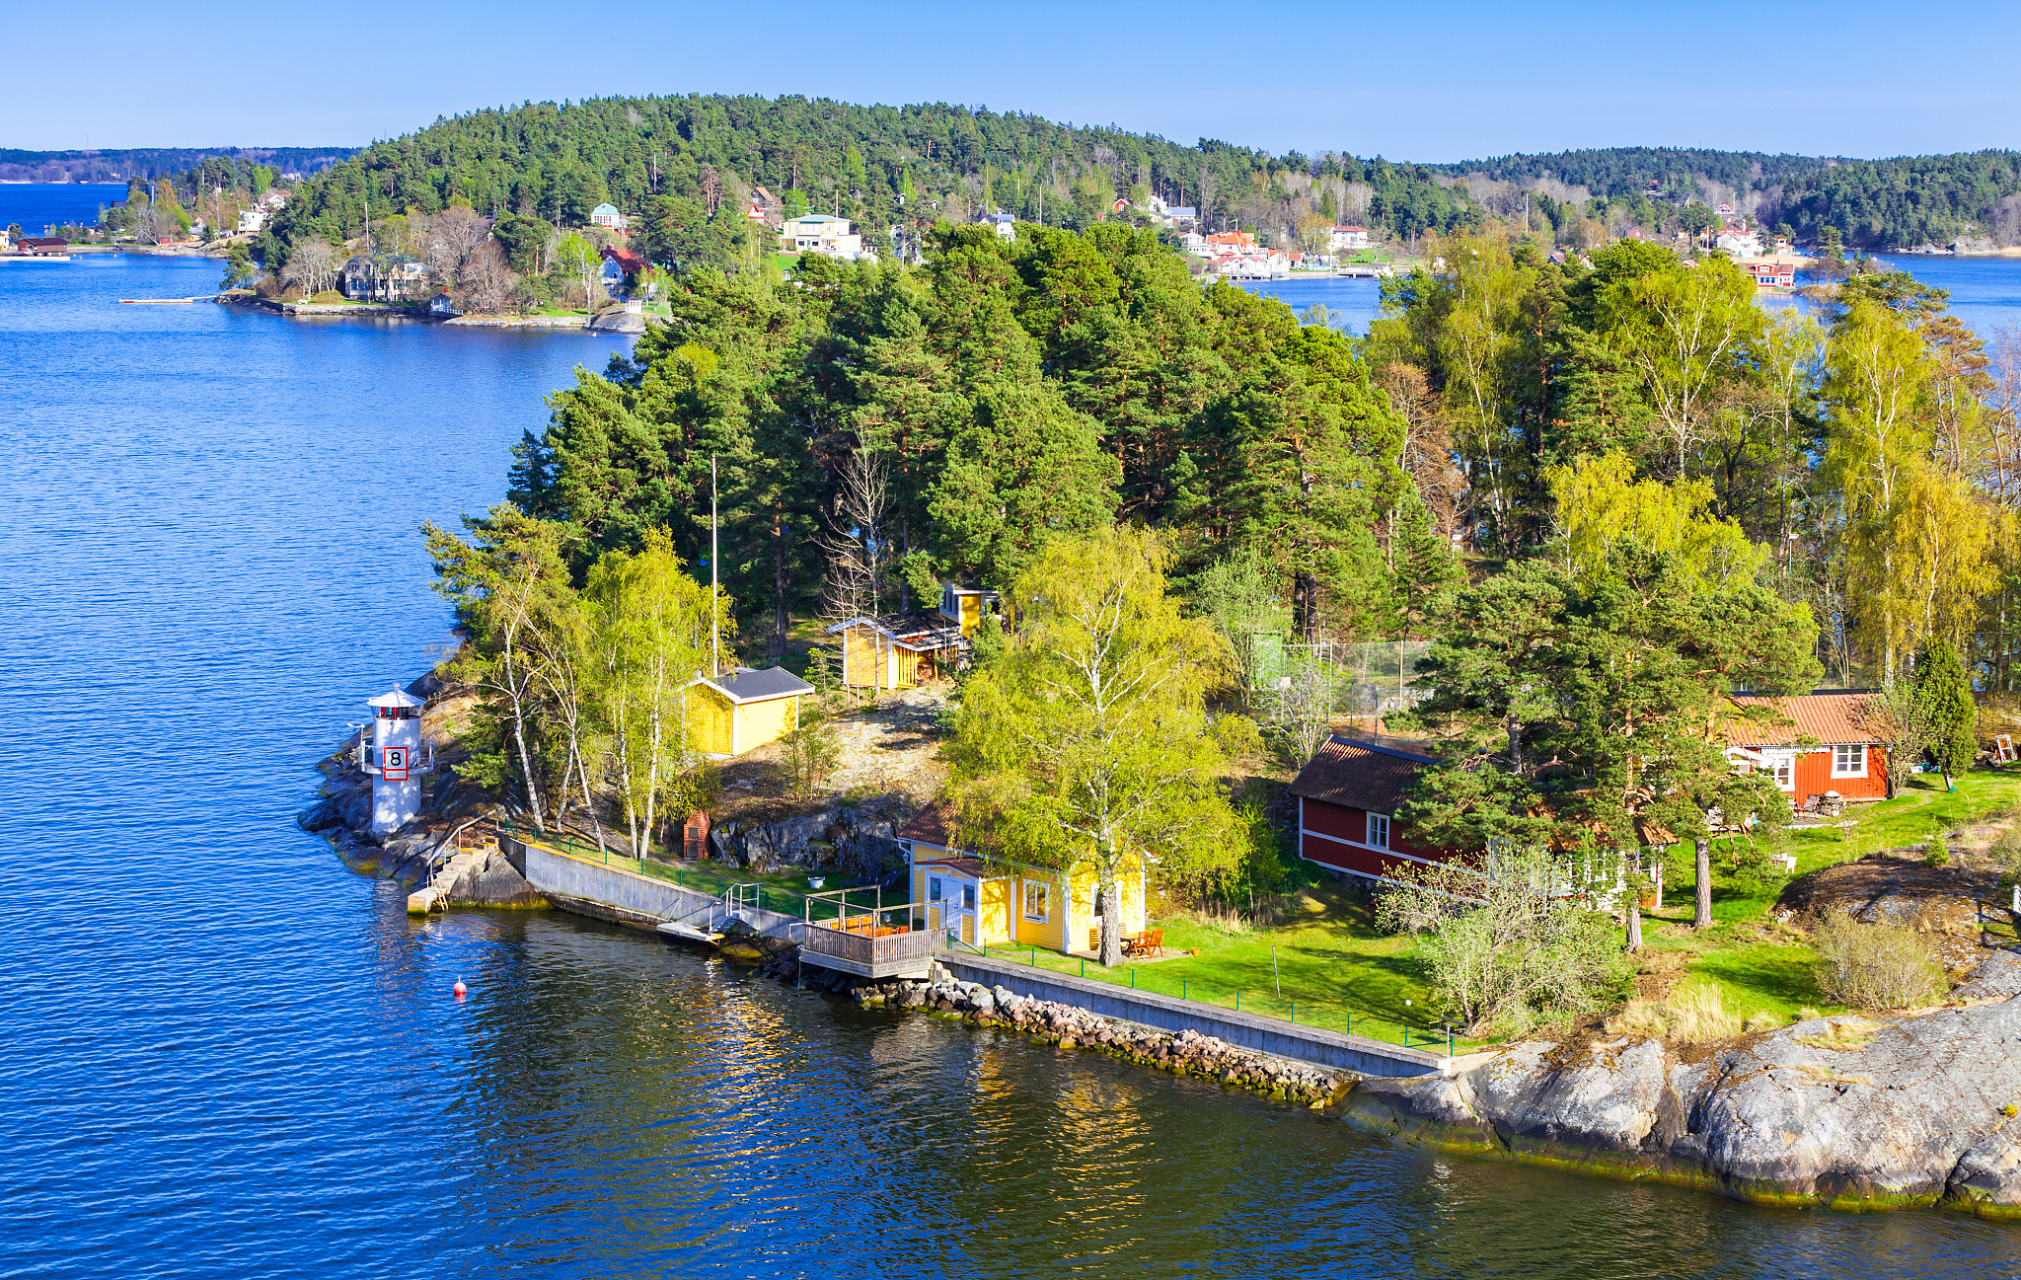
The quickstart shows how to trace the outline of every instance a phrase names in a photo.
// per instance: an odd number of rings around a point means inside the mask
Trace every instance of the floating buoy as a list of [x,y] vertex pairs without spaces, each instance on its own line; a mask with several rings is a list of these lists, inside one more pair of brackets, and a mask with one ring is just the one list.
[[455,983],[453,987],[453,993],[456,999],[460,1000],[464,999],[467,994],[467,988],[463,981],[459,978]]

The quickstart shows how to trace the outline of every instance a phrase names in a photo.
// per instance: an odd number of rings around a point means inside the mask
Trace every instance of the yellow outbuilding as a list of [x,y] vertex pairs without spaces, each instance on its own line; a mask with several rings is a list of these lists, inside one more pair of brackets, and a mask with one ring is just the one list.
[[[920,811],[895,834],[910,859],[913,903],[938,904],[947,928],[964,943],[977,947],[993,944],[1032,946],[1069,954],[1098,952],[1102,922],[1097,873],[1093,863],[1081,862],[1068,871],[1015,864],[991,864],[956,847],[944,813],[936,801]],[[1119,932],[1126,938],[1146,930],[1145,864],[1142,855],[1126,854],[1120,874]]]
[[779,667],[760,670],[741,667],[719,676],[697,676],[686,688],[696,749],[710,758],[723,759],[741,755],[798,728],[798,700],[814,691],[813,686]]

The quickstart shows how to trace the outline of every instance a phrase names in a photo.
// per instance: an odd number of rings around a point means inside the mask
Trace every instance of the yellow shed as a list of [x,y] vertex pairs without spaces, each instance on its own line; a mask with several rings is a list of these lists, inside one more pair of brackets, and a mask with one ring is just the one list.
[[[944,813],[937,802],[926,806],[895,834],[910,858],[912,901],[923,906],[931,918],[927,927],[944,926],[969,945],[1016,944],[1071,954],[1096,952],[1099,948],[1098,885],[1093,864],[1080,863],[1067,876],[1056,870],[1022,865],[992,865],[955,847]],[[1141,856],[1130,856],[1120,876],[1120,931],[1125,937],[1143,931],[1146,927],[1145,867]]]
[[705,755],[719,759],[737,756],[774,740],[798,727],[798,698],[814,691],[811,685],[779,667],[759,670],[741,667],[720,676],[699,676],[687,686],[695,748]]

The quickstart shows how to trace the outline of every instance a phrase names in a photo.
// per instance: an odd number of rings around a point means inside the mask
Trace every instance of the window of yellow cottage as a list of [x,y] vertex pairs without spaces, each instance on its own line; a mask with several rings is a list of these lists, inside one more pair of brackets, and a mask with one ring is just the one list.
[[[1069,878],[1052,869],[1019,865],[994,867],[955,845],[945,812],[937,801],[923,808],[895,834],[911,861],[913,902],[940,905],[947,928],[968,945],[1007,944],[1066,952],[1093,952],[1099,947],[1098,875],[1092,863],[1080,863]],[[1145,890],[1143,860],[1131,856],[1120,875],[1121,932],[1127,936],[1145,928]]]
[[722,759],[737,756],[770,742],[799,726],[798,699],[814,691],[813,686],[777,666],[761,670],[741,667],[720,676],[698,676],[686,686],[695,748],[709,758]]

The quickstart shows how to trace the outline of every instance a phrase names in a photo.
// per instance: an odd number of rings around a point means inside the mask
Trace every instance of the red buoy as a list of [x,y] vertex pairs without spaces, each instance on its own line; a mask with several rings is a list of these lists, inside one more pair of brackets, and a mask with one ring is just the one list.
[[463,981],[459,978],[455,983],[453,987],[453,993],[456,999],[460,1000],[464,999],[467,994],[467,989]]

